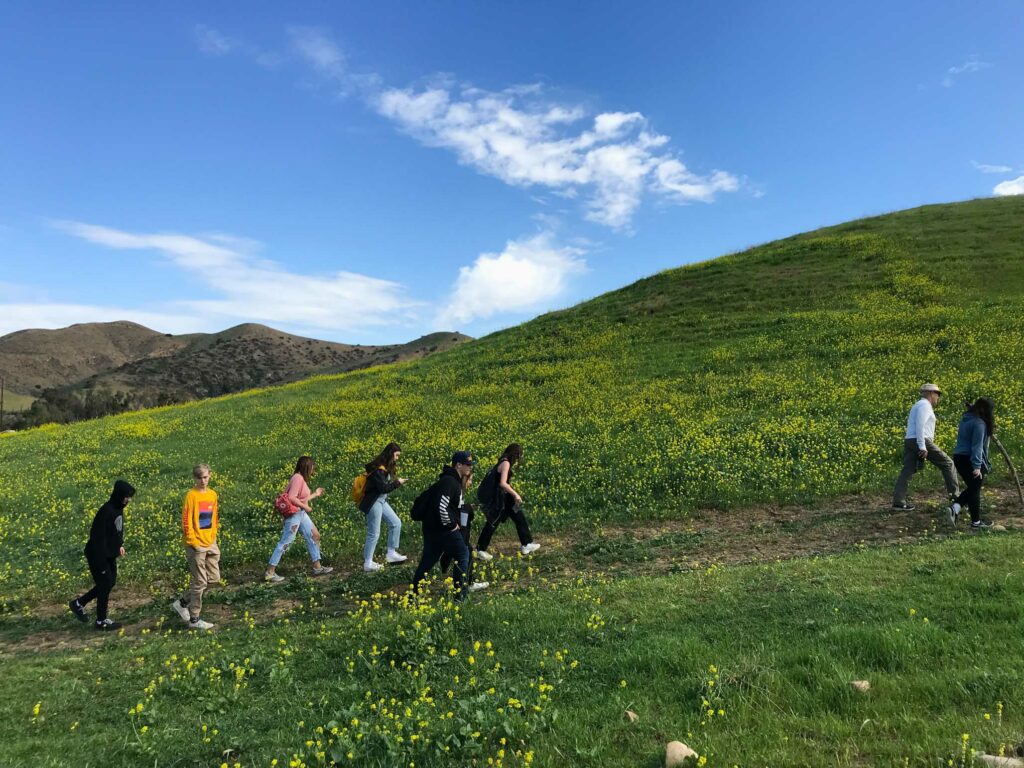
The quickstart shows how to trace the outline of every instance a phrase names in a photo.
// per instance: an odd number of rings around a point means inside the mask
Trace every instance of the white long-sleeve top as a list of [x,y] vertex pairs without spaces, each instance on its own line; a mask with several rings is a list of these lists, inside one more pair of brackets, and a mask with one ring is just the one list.
[[904,439],[915,439],[920,450],[926,450],[925,440],[934,440],[936,423],[936,419],[932,405],[926,398],[921,398],[909,411],[907,430]]

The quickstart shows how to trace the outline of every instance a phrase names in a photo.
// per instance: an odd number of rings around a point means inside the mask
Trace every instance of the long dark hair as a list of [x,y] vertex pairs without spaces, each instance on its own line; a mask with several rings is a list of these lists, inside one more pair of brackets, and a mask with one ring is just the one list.
[[503,461],[508,461],[511,467],[518,463],[521,459],[523,454],[523,450],[521,445],[517,443],[511,443],[504,451],[498,461],[499,465]]
[[390,442],[384,448],[371,462],[365,465],[366,472],[371,473],[383,466],[388,473],[392,475],[395,474],[396,464],[395,454],[402,450],[400,446],[397,442]]
[[298,459],[295,468],[295,473],[300,474],[307,483],[311,479],[315,472],[316,466],[312,457],[304,455]]
[[991,437],[994,433],[994,415],[993,417],[994,406],[993,402],[990,398],[984,397],[978,397],[973,404],[968,404],[968,411],[976,415],[985,423],[987,431],[987,436]]

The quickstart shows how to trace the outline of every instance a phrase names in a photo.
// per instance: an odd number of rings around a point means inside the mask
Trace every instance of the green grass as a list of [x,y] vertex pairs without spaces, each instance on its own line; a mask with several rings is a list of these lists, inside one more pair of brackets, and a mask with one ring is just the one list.
[[35,399],[34,397],[11,392],[7,391],[4,396],[4,409],[6,414],[9,414],[26,410],[31,406]]
[[[950,448],[963,397],[993,396],[1003,442],[1019,455],[1024,361],[1024,199],[1007,198],[917,209],[813,232],[649,278],[581,305],[415,362],[64,427],[50,426],[0,439],[0,636],[6,642],[1,764],[98,764],[105,750],[123,764],[243,766],[354,760],[357,765],[523,765],[621,765],[658,765],[665,740],[681,738],[718,765],[928,765],[961,760],[961,733],[988,751],[1023,739],[1020,535],[1012,534],[768,565],[648,576],[658,565],[677,572],[743,550],[744,538],[797,554],[851,546],[881,522],[877,510],[861,505],[833,518],[817,513],[774,521],[750,504],[822,504],[849,493],[878,500],[898,473],[903,425],[919,382],[937,380],[949,394],[939,408],[939,443]],[[408,578],[411,569],[318,582],[295,576],[305,557],[294,547],[281,569],[292,577],[279,593],[250,582],[275,544],[280,524],[270,507],[300,453],[314,455],[329,493],[314,506],[327,562],[349,568],[358,561],[364,521],[347,498],[351,478],[374,452],[393,438],[403,444],[402,473],[413,481],[392,499],[401,516],[454,448],[470,448],[489,461],[511,440],[525,444],[527,457],[516,479],[541,542],[565,541],[562,558],[504,561],[491,573],[501,593],[475,600],[461,617],[443,603],[401,607],[373,595]],[[221,501],[223,572],[233,586],[209,601],[221,629],[212,637],[189,637],[162,624],[170,594],[186,580],[178,520],[193,463],[209,462]],[[88,582],[81,551],[91,518],[117,476],[140,488],[127,516],[121,614],[134,623],[127,637],[98,643],[70,631],[59,606]],[[500,673],[467,662],[476,642],[491,641]],[[931,471],[912,484],[920,502],[942,498]],[[394,728],[414,722],[422,738],[397,742]],[[402,548],[416,555],[420,536],[407,522]],[[848,680],[871,678],[869,695],[854,694]],[[701,696],[727,714],[701,714]],[[339,728],[331,746],[314,728]],[[641,719],[629,727],[621,714],[628,705]]]
[[[192,636],[174,626],[143,636],[102,639],[98,645],[43,653],[7,652],[0,725],[5,765],[219,765],[226,749],[243,765],[318,764],[316,752],[353,751],[355,765],[483,765],[505,748],[505,765],[523,765],[528,751],[538,766],[661,765],[665,742],[680,738],[718,766],[933,766],[961,758],[962,733],[969,734],[968,750],[1011,753],[1024,739],[1024,576],[1020,535],[993,535],[893,549],[653,578],[586,578],[568,582],[546,579],[541,559],[533,576],[508,564],[498,579],[505,593],[474,598],[459,616],[443,602],[405,609],[367,595],[368,608],[345,616],[353,597],[309,581],[293,588],[303,602],[284,617],[251,627],[240,621],[211,635]],[[266,610],[259,592],[238,599],[238,611],[251,599],[254,616]],[[236,692],[232,664],[253,671]],[[535,686],[541,678],[555,687],[542,702]],[[872,685],[867,694],[855,692],[849,683],[864,678]],[[509,697],[542,709],[525,713],[508,703]],[[382,702],[397,718],[382,717],[370,707]],[[428,685],[433,704],[414,703]],[[400,669],[403,662],[415,664],[418,677]],[[626,708],[640,716],[634,725],[624,718]],[[407,741],[417,731],[431,743]],[[331,743],[330,724],[340,726]]]

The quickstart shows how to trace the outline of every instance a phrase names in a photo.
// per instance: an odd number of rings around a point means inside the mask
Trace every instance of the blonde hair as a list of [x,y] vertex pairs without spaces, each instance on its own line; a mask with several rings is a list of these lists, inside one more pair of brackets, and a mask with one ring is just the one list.
[[209,474],[211,471],[209,465],[202,463],[197,465],[193,468],[192,473],[194,478],[198,479],[204,472]]

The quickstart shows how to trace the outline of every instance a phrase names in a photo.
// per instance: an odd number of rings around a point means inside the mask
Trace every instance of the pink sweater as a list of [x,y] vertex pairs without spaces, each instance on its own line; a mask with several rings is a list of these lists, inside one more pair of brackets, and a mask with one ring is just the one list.
[[311,494],[310,488],[301,474],[295,473],[290,480],[286,492],[289,498],[298,500],[302,502],[307,502]]

